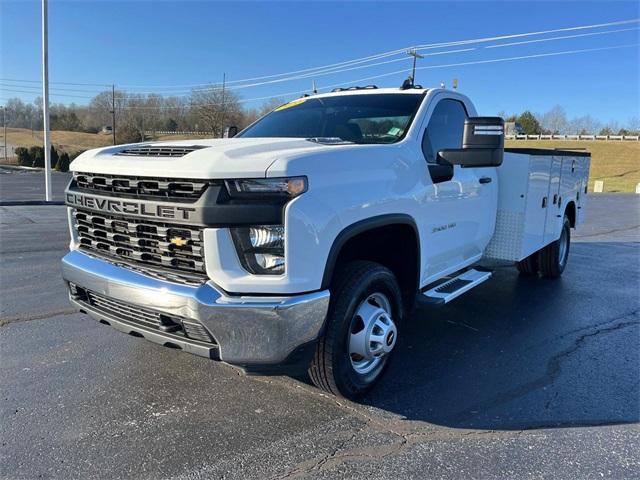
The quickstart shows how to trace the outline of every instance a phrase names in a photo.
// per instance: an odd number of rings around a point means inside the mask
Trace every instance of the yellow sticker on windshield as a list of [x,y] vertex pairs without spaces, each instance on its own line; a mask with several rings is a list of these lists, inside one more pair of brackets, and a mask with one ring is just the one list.
[[278,107],[274,109],[274,111],[278,111],[293,107],[305,102],[307,98],[299,98],[301,99],[294,100]]

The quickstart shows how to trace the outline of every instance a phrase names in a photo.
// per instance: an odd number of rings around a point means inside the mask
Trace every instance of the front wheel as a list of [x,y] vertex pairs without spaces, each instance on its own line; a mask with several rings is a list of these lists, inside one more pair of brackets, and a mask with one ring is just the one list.
[[540,250],[538,260],[540,272],[543,277],[556,278],[561,276],[566,266],[568,259],[570,247],[570,221],[567,215],[564,215],[563,223],[560,238]]
[[314,357],[309,370],[310,377],[316,386],[332,394],[352,399],[358,398],[370,390],[381,377],[388,364],[398,338],[398,330],[403,312],[401,294],[396,278],[390,270],[376,263],[363,261],[356,261],[346,265],[337,277],[331,289],[331,300],[325,333],[318,343]]

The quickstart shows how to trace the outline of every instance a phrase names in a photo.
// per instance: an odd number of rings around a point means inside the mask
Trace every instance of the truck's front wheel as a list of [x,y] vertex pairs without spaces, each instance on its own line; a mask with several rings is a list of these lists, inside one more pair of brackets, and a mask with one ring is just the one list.
[[337,279],[331,289],[331,301],[324,335],[319,341],[309,372],[311,378],[315,385],[332,394],[352,399],[359,397],[371,389],[383,374],[397,341],[399,324],[403,313],[400,289],[393,273],[383,266],[372,262],[359,261],[350,263],[337,275]]

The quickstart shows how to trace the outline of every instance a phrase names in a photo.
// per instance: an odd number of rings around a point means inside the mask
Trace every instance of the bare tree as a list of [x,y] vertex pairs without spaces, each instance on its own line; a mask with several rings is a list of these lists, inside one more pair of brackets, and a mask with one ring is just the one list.
[[589,115],[583,116],[572,119],[569,123],[567,127],[567,133],[584,135],[589,134],[594,134],[599,131],[602,127],[599,121],[598,121]]
[[566,133],[568,122],[566,113],[563,107],[557,105],[541,116],[540,121],[543,130],[547,131],[548,133],[555,134]]
[[269,113],[279,106],[286,102],[283,99],[278,97],[274,97],[264,102],[259,108],[255,109],[250,109],[245,112],[245,119],[243,127],[252,123],[258,119]]
[[640,117],[636,116],[634,116],[629,118],[626,125],[626,129],[631,133],[636,134],[640,134]]
[[223,92],[222,89],[212,89],[193,90],[191,107],[198,120],[201,131],[202,130],[212,131],[215,136],[222,136],[225,126],[234,125],[241,125],[243,121],[244,113],[239,101],[239,97],[235,92],[227,90]]

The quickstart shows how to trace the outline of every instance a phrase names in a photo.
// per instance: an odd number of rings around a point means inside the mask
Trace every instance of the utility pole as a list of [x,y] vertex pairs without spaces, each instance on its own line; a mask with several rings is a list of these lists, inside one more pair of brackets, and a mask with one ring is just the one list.
[[318,92],[317,93],[317,88],[315,80],[312,80],[312,92],[313,94],[317,94]]
[[417,53],[416,49],[409,49],[406,53],[408,55],[413,57],[413,65],[411,79],[412,77],[412,83],[415,84],[415,79],[416,61],[419,57],[420,59],[424,58],[424,56]]
[[43,118],[44,140],[45,176],[45,201],[52,201],[51,173],[51,151],[49,115],[49,89],[48,66],[48,0],[42,0],[42,52],[43,74]]
[[224,137],[224,128],[225,106],[225,95],[226,77],[226,73],[223,73],[222,92],[222,101],[221,122],[220,129],[221,135],[220,133],[221,138]]
[[112,129],[113,145],[116,145],[116,125],[115,104],[115,86],[116,85],[112,84],[112,108],[111,112],[112,116]]
[[2,107],[3,111],[3,116],[4,136],[4,156],[5,164],[7,164],[7,132],[6,111],[6,107]]

